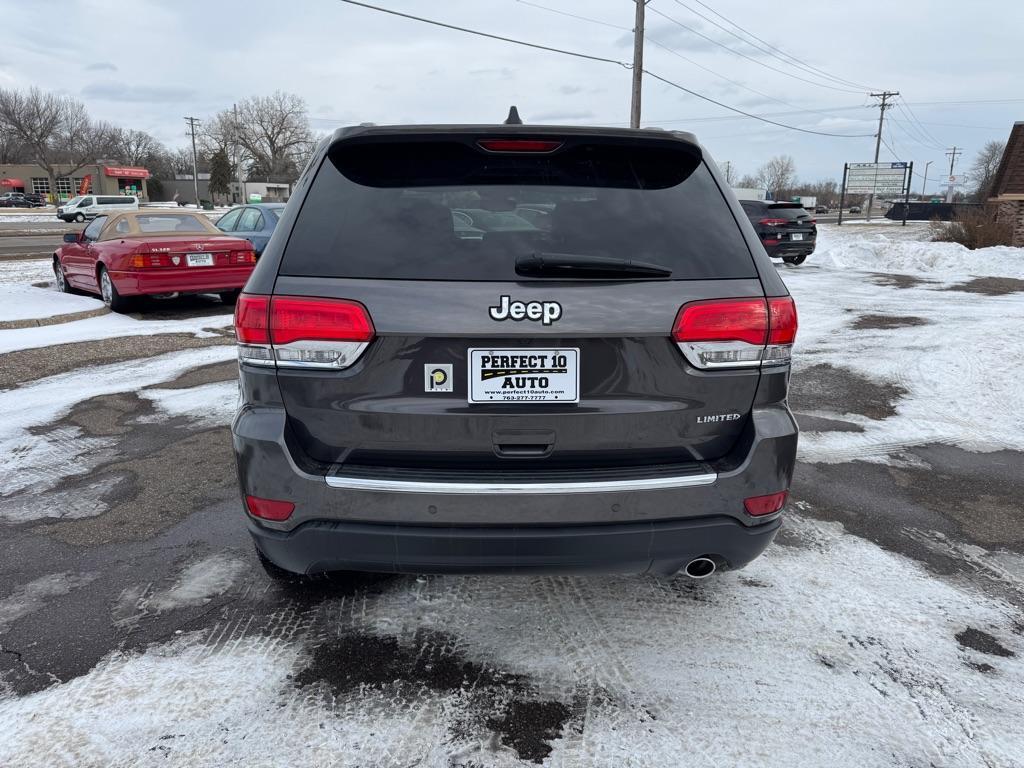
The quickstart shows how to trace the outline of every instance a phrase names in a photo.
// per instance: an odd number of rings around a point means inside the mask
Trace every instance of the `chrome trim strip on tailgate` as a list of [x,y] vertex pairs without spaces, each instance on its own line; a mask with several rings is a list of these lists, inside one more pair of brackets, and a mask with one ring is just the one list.
[[326,483],[333,488],[352,490],[404,493],[455,494],[514,494],[521,495],[617,492],[682,488],[710,485],[717,481],[717,473],[704,473],[664,477],[606,481],[569,481],[542,483],[498,482],[438,482],[329,476],[325,477]]

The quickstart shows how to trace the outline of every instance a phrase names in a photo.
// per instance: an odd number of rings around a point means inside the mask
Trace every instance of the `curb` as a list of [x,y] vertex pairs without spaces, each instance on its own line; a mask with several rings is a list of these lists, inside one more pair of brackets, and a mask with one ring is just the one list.
[[50,326],[101,316],[110,312],[108,308],[102,307],[97,309],[79,312],[40,318],[4,321],[0,321],[0,330],[8,330]]

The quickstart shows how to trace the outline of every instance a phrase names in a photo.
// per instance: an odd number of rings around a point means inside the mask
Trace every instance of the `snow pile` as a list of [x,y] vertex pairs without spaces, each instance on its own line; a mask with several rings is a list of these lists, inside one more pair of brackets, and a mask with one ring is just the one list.
[[[971,250],[957,243],[909,240],[887,233],[861,233],[859,228],[847,229],[843,227],[824,225],[819,227],[818,247],[806,262],[826,268],[864,271],[926,273],[937,276],[995,276],[1024,278],[1024,249],[1002,246]],[[909,230],[921,237],[926,237],[927,233],[919,226]]]
[[182,573],[176,584],[172,587],[156,594],[148,601],[147,606],[159,612],[167,611],[182,607],[207,603],[212,598],[228,591],[246,566],[244,562],[232,556],[217,554],[189,565]]
[[151,422],[181,416],[185,416],[209,427],[228,426],[238,406],[239,390],[237,381],[221,381],[184,389],[153,388],[141,390],[137,393],[142,397],[152,401],[160,412],[160,417],[149,416],[140,418],[140,422]]
[[54,290],[38,288],[23,284],[0,284],[0,322],[47,318],[55,316],[102,309],[104,304],[97,298],[61,293]]
[[110,313],[101,316],[43,327],[35,327],[7,330],[0,330],[0,354],[14,351],[76,342],[101,340],[116,337],[152,335],[174,333],[191,333],[197,338],[208,338],[218,335],[206,329],[230,328],[233,323],[233,315],[229,314],[171,320],[139,320],[132,317],[115,313]]

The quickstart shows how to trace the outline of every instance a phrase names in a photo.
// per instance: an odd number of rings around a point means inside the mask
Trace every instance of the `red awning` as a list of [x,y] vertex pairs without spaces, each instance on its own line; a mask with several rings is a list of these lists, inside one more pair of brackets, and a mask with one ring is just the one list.
[[7,187],[19,187],[24,188],[25,186],[24,181],[20,179],[14,178],[4,178],[0,180],[0,186]]
[[150,174],[148,170],[144,168],[132,167],[117,167],[105,166],[104,171],[105,175],[109,177],[126,178],[135,178],[142,179],[149,178]]

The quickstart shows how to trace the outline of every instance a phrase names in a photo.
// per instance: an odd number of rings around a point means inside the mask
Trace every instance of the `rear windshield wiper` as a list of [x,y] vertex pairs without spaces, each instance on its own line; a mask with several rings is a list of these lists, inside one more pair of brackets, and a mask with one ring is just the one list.
[[535,253],[518,257],[516,261],[516,272],[521,275],[558,274],[565,276],[596,277],[602,276],[615,277],[629,276],[654,277],[669,277],[672,273],[671,269],[660,265],[620,258],[578,254],[556,253]]

